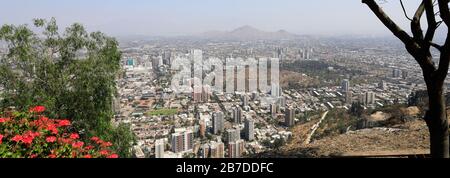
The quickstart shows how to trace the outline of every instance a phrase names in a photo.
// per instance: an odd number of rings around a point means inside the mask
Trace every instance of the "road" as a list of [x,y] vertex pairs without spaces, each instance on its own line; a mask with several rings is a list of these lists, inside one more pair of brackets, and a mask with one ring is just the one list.
[[311,132],[306,139],[304,143],[306,145],[310,144],[312,137],[315,133],[315,132],[319,127],[320,125],[326,117],[329,111],[327,111],[324,113],[323,114],[321,118],[316,124],[312,126],[311,131]]

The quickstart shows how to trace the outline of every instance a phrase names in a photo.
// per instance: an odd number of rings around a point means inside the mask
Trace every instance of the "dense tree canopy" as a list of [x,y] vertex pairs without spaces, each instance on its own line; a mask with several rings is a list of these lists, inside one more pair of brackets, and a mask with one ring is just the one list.
[[54,19],[47,21],[43,19],[34,19],[34,28],[27,25],[3,25],[0,30],[0,39],[8,44],[8,53],[0,59],[0,88],[4,88],[0,98],[0,107],[5,108],[13,106],[20,111],[35,105],[42,105],[48,108],[48,115],[59,118],[67,118],[71,119],[75,128],[82,131],[86,138],[93,135],[98,135],[104,139],[108,139],[114,142],[123,143],[115,149],[122,156],[127,156],[133,137],[128,126],[122,125],[115,127],[110,123],[113,116],[112,104],[116,89],[115,79],[120,68],[120,62],[121,54],[118,48],[118,41],[100,32],[88,33],[81,24],[75,23],[61,32]]

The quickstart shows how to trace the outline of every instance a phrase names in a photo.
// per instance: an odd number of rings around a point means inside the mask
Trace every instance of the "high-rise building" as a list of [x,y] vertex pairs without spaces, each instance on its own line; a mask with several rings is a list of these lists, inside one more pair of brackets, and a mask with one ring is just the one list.
[[235,107],[232,109],[233,115],[233,119],[234,123],[240,124],[242,121],[242,109],[239,107]]
[[272,82],[271,89],[271,96],[274,97],[278,97],[282,95],[282,89],[279,84],[273,83]]
[[155,143],[155,158],[164,158],[165,148],[165,144],[163,139],[158,139],[160,140],[156,140]]
[[245,141],[243,140],[237,140],[237,141],[229,143],[228,146],[228,157],[231,158],[241,158],[244,152]]
[[215,112],[213,115],[212,123],[213,129],[213,134],[218,134],[222,132],[223,132],[224,128],[224,116],[223,112]]
[[204,138],[206,135],[206,121],[204,119],[200,119],[199,122],[199,134],[201,138]]
[[366,105],[375,104],[375,93],[371,92],[367,92],[366,95],[366,103],[365,103]]
[[249,118],[248,117],[245,121],[244,127],[245,139],[248,141],[253,141],[254,139],[254,120]]
[[246,95],[242,95],[241,99],[242,101],[242,106],[245,107],[249,105],[249,97]]
[[365,92],[367,93],[360,94],[359,97],[359,101],[362,105],[363,104],[367,106],[368,105],[375,104],[375,98],[376,96],[374,92]]
[[348,79],[344,79],[342,82],[341,89],[342,87],[342,92],[347,93],[350,89],[350,83]]
[[274,117],[275,118],[278,113],[278,108],[277,104],[270,104],[270,110],[272,117]]
[[194,135],[193,131],[185,131],[183,132],[179,132],[172,134],[171,145],[172,143],[172,150],[174,153],[178,153],[188,151],[193,149],[194,141]]
[[183,152],[185,150],[184,147],[185,146],[184,141],[184,135],[181,133],[176,133],[172,134],[171,140],[172,152],[176,153]]
[[241,139],[240,136],[240,130],[239,128],[235,128],[233,129],[229,129],[226,131],[227,135],[227,142],[229,143],[234,142]]
[[202,146],[201,157],[204,158],[210,158],[211,154],[210,149],[211,145],[209,144],[205,144],[203,145]]
[[212,144],[211,142],[210,153],[210,158],[224,158],[224,143],[220,142],[213,142]]
[[285,112],[285,126],[290,127],[294,126],[295,122],[294,120],[295,116],[295,110],[292,108],[287,108]]

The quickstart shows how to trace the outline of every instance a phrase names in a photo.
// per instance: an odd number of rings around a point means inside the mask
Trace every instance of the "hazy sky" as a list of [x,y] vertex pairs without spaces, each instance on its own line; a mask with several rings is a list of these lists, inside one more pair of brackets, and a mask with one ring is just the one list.
[[[263,30],[272,31],[282,29],[299,34],[326,35],[347,35],[352,34],[375,35],[384,35],[389,33],[370,11],[366,5],[362,4],[360,0],[0,0],[0,23],[16,24],[31,23],[31,19],[38,17],[43,18],[56,17],[58,22],[62,27],[74,22],[81,22],[91,31],[100,30],[112,35],[182,35],[195,34],[212,30],[230,30],[245,25],[250,25]],[[408,23],[403,16],[398,0],[389,0],[383,6],[393,17],[402,27]],[[414,12],[419,0],[405,0],[406,5],[410,14]]]

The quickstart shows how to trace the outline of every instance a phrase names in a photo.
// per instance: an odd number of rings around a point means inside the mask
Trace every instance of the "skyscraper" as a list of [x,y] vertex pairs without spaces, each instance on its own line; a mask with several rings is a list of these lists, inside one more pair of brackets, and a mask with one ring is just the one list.
[[210,152],[210,158],[224,158],[224,143],[220,142],[213,142],[211,143]]
[[278,107],[277,104],[270,104],[270,110],[272,117],[274,117],[275,118],[278,111]]
[[164,154],[165,150],[164,151],[165,147],[165,144],[163,139],[158,139],[160,140],[156,140],[155,143],[155,158],[164,158]]
[[224,128],[224,116],[223,112],[215,112],[213,115],[212,123],[213,127],[213,134],[218,134],[222,132],[223,132]]
[[348,79],[344,79],[342,82],[341,89],[342,87],[342,92],[347,93],[350,89],[350,83]]
[[242,95],[241,99],[242,101],[242,106],[244,107],[248,106],[249,102],[249,97],[246,95]]
[[245,139],[248,141],[253,141],[254,139],[254,120],[249,118],[248,117],[245,121],[244,131],[245,135]]
[[204,119],[200,119],[199,122],[199,134],[201,138],[204,138],[206,135],[206,123]]
[[243,140],[237,140],[237,141],[229,143],[228,146],[228,157],[231,158],[241,158],[244,152],[245,141]]
[[367,92],[366,95],[366,105],[375,104],[375,93],[371,92]]
[[294,126],[295,110],[292,108],[287,108],[285,112],[285,126],[290,127]]
[[234,124],[235,123],[240,124],[242,121],[242,109],[239,107],[235,107],[232,109],[233,115]]
[[188,151],[193,149],[194,139],[194,135],[193,131],[185,131],[183,132],[173,133],[172,136],[171,142],[172,146],[172,150],[174,153],[178,153]]
[[227,142],[229,143],[234,142],[241,139],[240,136],[240,130],[239,128],[235,128],[233,129],[229,129],[226,131],[227,135]]

